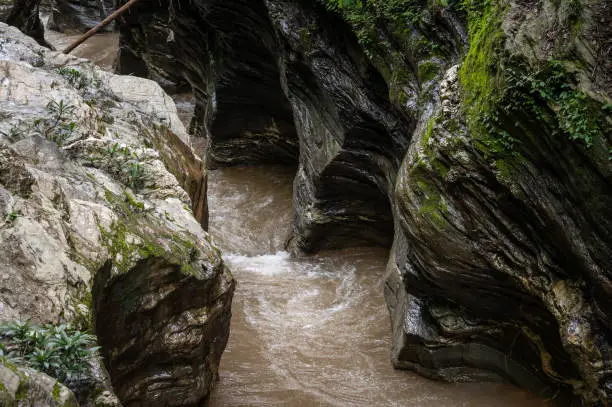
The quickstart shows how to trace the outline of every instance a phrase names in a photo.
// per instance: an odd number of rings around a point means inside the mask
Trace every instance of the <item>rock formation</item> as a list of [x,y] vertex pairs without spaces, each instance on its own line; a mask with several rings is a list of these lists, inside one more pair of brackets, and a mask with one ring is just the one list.
[[1,405],[5,407],[34,406],[65,407],[78,407],[79,405],[73,393],[65,386],[61,383],[45,374],[29,368],[19,368],[13,365],[7,365],[0,363],[0,400]]
[[1,22],[14,26],[27,35],[35,39],[40,44],[44,46],[48,46],[44,38],[44,28],[39,15],[40,0],[11,0],[12,4],[9,5],[3,1],[1,9],[3,16]]
[[133,12],[120,20],[121,39],[118,63],[118,73],[144,76],[157,80],[171,88],[180,88],[182,83],[190,83],[196,97],[196,115],[192,124],[193,132],[210,138],[207,160],[208,167],[245,163],[257,163],[294,164],[298,155],[298,141],[294,126],[291,107],[281,87],[280,68],[276,62],[279,57],[274,32],[263,2],[245,0],[228,2],[219,0],[209,2],[205,5],[195,2],[179,2],[174,6],[168,2],[160,2],[156,7],[149,4],[135,5]]
[[[85,32],[95,26],[113,12],[114,8],[114,0],[90,0],[86,1],[78,0],[50,0],[51,14],[49,24],[50,28],[56,31],[70,33],[74,33]],[[115,24],[111,24],[104,29],[108,30],[112,30]]]
[[[201,0],[168,4],[138,12],[138,17],[122,22],[122,55],[138,55],[142,72],[156,71],[176,59],[175,70],[164,69],[189,81],[199,99],[193,134],[207,137],[209,165],[246,164],[270,160],[299,163],[294,189],[294,222],[290,245],[301,252],[363,244],[392,245],[385,291],[394,331],[393,365],[442,380],[508,380],[536,392],[566,400],[575,395],[588,405],[605,405],[612,397],[611,301],[612,295],[612,219],[610,96],[612,72],[609,60],[610,5],[601,0],[559,1],[437,1],[346,2],[293,0],[223,1]],[[272,120],[287,123],[282,132],[265,132]],[[154,37],[169,40],[148,52]],[[145,23],[163,15],[164,26]],[[294,120],[286,118],[290,107]]]
[[13,0],[4,0],[0,2],[0,22],[6,22],[8,16],[13,7]]
[[162,406],[196,404],[206,399],[215,380],[219,360],[229,334],[230,306],[235,283],[206,231],[201,227],[206,224],[206,170],[189,146],[189,138],[176,113],[175,105],[156,83],[142,78],[117,76],[100,70],[86,61],[43,48],[11,26],[0,23],[0,208],[3,220],[0,229],[0,320],[30,319],[37,323],[70,322],[98,334],[102,359],[109,372],[115,392],[124,405]]

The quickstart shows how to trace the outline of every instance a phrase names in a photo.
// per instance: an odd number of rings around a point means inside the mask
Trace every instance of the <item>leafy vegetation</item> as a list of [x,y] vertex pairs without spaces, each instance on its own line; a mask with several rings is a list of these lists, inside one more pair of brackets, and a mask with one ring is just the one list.
[[47,104],[46,109],[49,116],[34,120],[25,133],[31,131],[57,143],[57,145],[61,147],[67,139],[73,136],[77,128],[77,123],[71,120],[74,114],[75,107],[63,100],[52,100]]
[[57,69],[58,74],[64,77],[69,83],[69,84],[77,89],[82,89],[88,86],[92,83],[92,80],[85,75],[80,71],[76,69],[72,68],[65,67],[61,67]]
[[[588,148],[592,146],[595,139],[601,135],[604,124],[601,119],[602,106],[577,89],[577,81],[575,75],[567,69],[562,61],[552,60],[540,67],[527,67],[522,61],[510,60],[504,52],[503,42],[505,37],[500,24],[507,6],[505,2],[488,0],[318,0],[329,9],[338,13],[351,24],[360,42],[370,57],[380,50],[378,27],[392,26],[399,34],[410,32],[417,44],[413,44],[413,51],[417,58],[435,53],[435,44],[420,43],[420,37],[414,32],[426,28],[436,11],[445,8],[463,16],[467,22],[470,47],[461,68],[460,75],[465,94],[464,99],[468,124],[478,146],[486,154],[501,157],[519,157],[526,129],[520,128],[520,124],[535,120],[541,121],[552,128],[553,133],[565,134],[569,139],[578,141]],[[571,1],[564,3],[562,14],[572,21],[577,21],[582,13],[580,1]],[[424,83],[435,75],[431,62],[426,61],[419,65],[419,80]],[[394,69],[398,69],[399,64],[394,64]]]
[[[553,134],[563,134],[570,139],[578,141],[588,148],[592,146],[596,138],[602,136],[601,112],[605,109],[578,89],[576,76],[567,69],[564,61],[552,59],[535,69],[522,61],[511,58],[503,52],[504,35],[500,24],[505,8],[501,3],[490,0],[462,0],[460,6],[467,14],[470,49],[461,68],[460,75],[464,93],[464,103],[470,129],[482,151],[497,157],[520,155],[520,145],[526,136],[533,137],[525,124],[535,121],[550,128]],[[573,10],[574,14],[580,10]]]
[[32,134],[36,134],[46,138],[55,142],[61,147],[65,141],[75,135],[78,125],[72,120],[74,117],[75,106],[62,100],[50,100],[46,107],[46,111],[47,115],[33,120],[24,122],[20,121],[18,124],[14,124],[9,128],[8,132],[0,132],[0,135],[7,137],[9,141],[14,142],[20,138]]
[[4,137],[8,138],[9,141],[14,142],[24,134],[24,131],[20,129],[19,125],[15,124],[14,124],[9,128],[8,132],[0,131],[0,135],[4,136]]
[[568,135],[570,139],[582,141],[587,148],[592,146],[594,140],[601,131],[596,113],[598,106],[589,106],[593,104],[582,91],[576,90],[576,79],[574,75],[566,71],[561,61],[552,60],[544,68],[536,72],[527,74],[510,69],[506,69],[507,87],[505,98],[508,102],[508,109],[513,110],[528,107],[531,112],[541,117],[538,113],[538,102],[542,102],[550,106],[555,113],[560,129]]
[[39,326],[32,324],[28,321],[13,321],[0,324],[0,361],[22,364],[43,372],[65,383],[88,378],[90,361],[97,356],[99,347],[95,346],[96,340],[95,336],[76,330],[70,325],[49,325]]
[[12,211],[7,214],[6,219],[7,222],[12,222],[16,220],[20,215],[19,213],[15,211]]
[[112,147],[107,148],[104,152],[108,166],[112,168],[115,167],[113,161],[117,160],[120,174],[126,179],[126,183],[131,187],[135,189],[140,188],[144,182],[145,172],[144,167],[137,153],[126,146],[120,147],[118,143],[114,143]]
[[[391,23],[397,34],[401,35],[410,32],[413,26],[418,26],[424,24],[430,15],[429,9],[432,3],[427,0],[320,0],[329,10],[339,13],[352,27],[360,43],[371,58],[382,45],[379,41],[379,36],[376,30],[386,22]],[[434,44],[426,41],[419,45],[426,48]]]

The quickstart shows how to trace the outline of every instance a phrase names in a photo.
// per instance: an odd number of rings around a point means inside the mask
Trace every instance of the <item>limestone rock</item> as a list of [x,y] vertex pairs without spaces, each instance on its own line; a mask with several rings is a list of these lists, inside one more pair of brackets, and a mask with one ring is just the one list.
[[0,401],[4,407],[36,407],[40,406],[57,407],[80,407],[73,393],[65,386],[56,380],[45,374],[29,368],[22,368],[6,363],[0,362]]
[[[120,77],[98,69],[86,61],[45,49],[13,28],[0,23],[0,207],[3,211],[0,229],[0,247],[4,255],[0,261],[0,317],[5,320],[29,318],[38,323],[67,321],[95,331],[102,347],[101,353],[118,397],[126,405],[137,399],[148,405],[181,405],[204,400],[211,389],[228,335],[231,300],[235,284],[216,247],[201,226],[206,223],[206,173],[202,163],[191,150],[189,140],[171,99],[153,81],[132,77]],[[103,398],[112,400],[110,392]]]

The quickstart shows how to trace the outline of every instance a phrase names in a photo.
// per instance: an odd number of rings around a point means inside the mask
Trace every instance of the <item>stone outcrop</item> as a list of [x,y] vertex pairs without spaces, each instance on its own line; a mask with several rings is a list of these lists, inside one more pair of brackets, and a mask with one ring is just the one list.
[[44,36],[44,28],[39,15],[40,0],[12,0],[11,6],[3,2],[0,10],[2,10],[2,14],[5,15],[0,22],[4,22],[17,28],[25,34],[33,38],[40,44],[44,46],[49,46],[46,42]]
[[300,139],[300,160],[294,187],[294,219],[291,246],[302,251],[307,251],[367,244],[391,245],[393,223],[390,204],[396,171],[407,148],[406,137],[415,123],[409,115],[404,116],[388,99],[388,88],[379,72],[375,70],[344,22],[321,7],[311,6],[301,2],[278,2],[270,1],[266,3],[284,54],[281,59],[283,86],[291,102]]
[[0,275],[0,319],[30,319],[38,323],[72,322],[83,329],[92,328],[99,338],[104,363],[109,372],[115,392],[124,405],[193,405],[205,400],[215,380],[218,363],[229,333],[230,306],[235,283],[202,225],[206,225],[206,170],[190,148],[189,138],[176,113],[175,105],[156,83],[142,78],[116,76],[92,66],[89,62],[45,49],[13,28],[0,23],[0,209],[2,213]]
[[[605,1],[437,2],[369,2],[367,6],[338,8],[337,2],[281,1],[198,1],[141,12],[122,33],[124,49],[137,50],[147,70],[162,66],[161,53],[179,62],[173,75],[183,75],[194,88],[199,101],[193,123],[203,123],[201,135],[208,137],[210,165],[254,163],[254,156],[277,157],[278,147],[287,143],[270,134],[254,149],[250,128],[253,96],[262,98],[253,78],[268,84],[268,94],[278,94],[272,76],[278,75],[286,103],[261,102],[269,112],[256,115],[263,119],[291,108],[299,145],[298,171],[294,185],[294,219],[291,247],[303,251],[372,243],[392,246],[385,292],[393,327],[393,364],[443,381],[508,380],[536,392],[567,401],[575,396],[588,405],[606,405],[612,396],[610,338],[612,246],[609,210],[612,206],[609,116],[611,82],[609,5]],[[162,31],[144,23],[163,13],[168,42],[155,53],[147,54],[147,40]],[[238,117],[232,125],[214,122],[224,117]],[[247,97],[230,89],[239,83]],[[256,51],[262,60],[253,62],[249,50]]]
[[[610,93],[610,66],[602,59],[604,43],[598,43],[591,14],[599,12],[604,3],[581,3],[581,16],[568,15],[564,5],[507,3],[468,17],[471,45],[462,65],[448,67],[440,83],[436,106],[416,130],[396,183],[396,237],[390,263],[386,292],[394,327],[393,359],[396,366],[413,369],[431,377],[454,381],[499,375],[534,391],[568,400],[571,391],[589,405],[606,405],[612,396],[610,325],[610,262],[612,252],[608,208],[612,207],[611,180],[609,119],[604,114]],[[566,31],[574,18],[582,21],[582,30],[573,36]],[[576,54],[579,62],[567,58]]]
[[13,7],[13,0],[4,0],[0,2],[0,22],[6,22],[7,19],[9,14]]
[[56,380],[45,374],[29,368],[22,368],[6,363],[0,362],[0,402],[3,407],[34,407],[38,406],[61,407],[78,407],[79,403],[73,393],[65,386]]
[[208,1],[204,7],[199,3],[180,2],[173,6],[168,2],[160,2],[154,9],[150,4],[136,5],[133,12],[120,20],[121,41],[117,69],[122,74],[134,74],[151,78],[171,88],[180,88],[182,83],[189,83],[196,97],[196,112],[190,133],[208,138],[207,163],[209,167],[246,163],[295,164],[298,154],[298,144],[291,107],[281,87],[280,68],[276,62],[279,57],[274,31],[262,1]]

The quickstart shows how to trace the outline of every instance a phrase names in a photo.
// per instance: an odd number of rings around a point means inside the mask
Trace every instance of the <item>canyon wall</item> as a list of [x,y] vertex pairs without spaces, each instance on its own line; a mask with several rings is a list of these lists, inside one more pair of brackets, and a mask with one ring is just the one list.
[[[433,378],[452,381],[507,380],[544,395],[566,400],[575,396],[591,406],[609,402],[612,390],[610,334],[612,237],[609,213],[612,207],[610,133],[609,5],[602,1],[444,2],[395,1],[339,6],[334,2],[284,1],[219,2],[199,0],[191,6],[162,4],[155,10],[140,12],[130,29],[144,39],[123,31],[123,49],[137,51],[148,70],[165,65],[148,52],[147,40],[157,33],[141,21],[166,13],[164,30],[173,38],[164,51],[182,67],[172,75],[182,75],[194,87],[204,114],[192,134],[207,137],[209,166],[291,161],[298,166],[294,187],[294,223],[288,246],[297,251],[310,252],[322,249],[371,244],[392,247],[385,290],[393,327],[393,364]],[[281,115],[290,126],[274,134],[261,130]],[[278,152],[290,143],[295,146],[291,155]],[[286,119],[289,108],[294,120]]]
[[[443,1],[400,0],[363,2],[250,0],[147,1],[119,20],[121,46],[117,68],[119,72],[152,78],[168,89],[193,89],[197,104],[189,132],[207,145],[205,161],[209,168],[227,165],[279,163],[297,167],[294,189],[294,219],[287,247],[297,252],[373,244],[391,247],[385,290],[393,331],[392,361],[395,367],[413,370],[428,377],[447,381],[507,380],[545,396],[564,401],[575,399],[588,406],[608,405],[612,395],[612,218],[611,102],[612,68],[610,63],[611,7],[605,0]],[[138,397],[140,389],[129,366],[146,366],[147,355],[119,358],[111,375],[126,375],[123,397]],[[135,279],[142,267],[155,268],[155,279],[183,278],[151,260],[134,267],[133,289],[146,297],[146,290]],[[153,316],[124,334],[147,338],[154,350],[158,339],[140,334],[155,325]],[[96,297],[121,305],[122,290],[110,288]],[[124,319],[100,320],[121,332]]]

